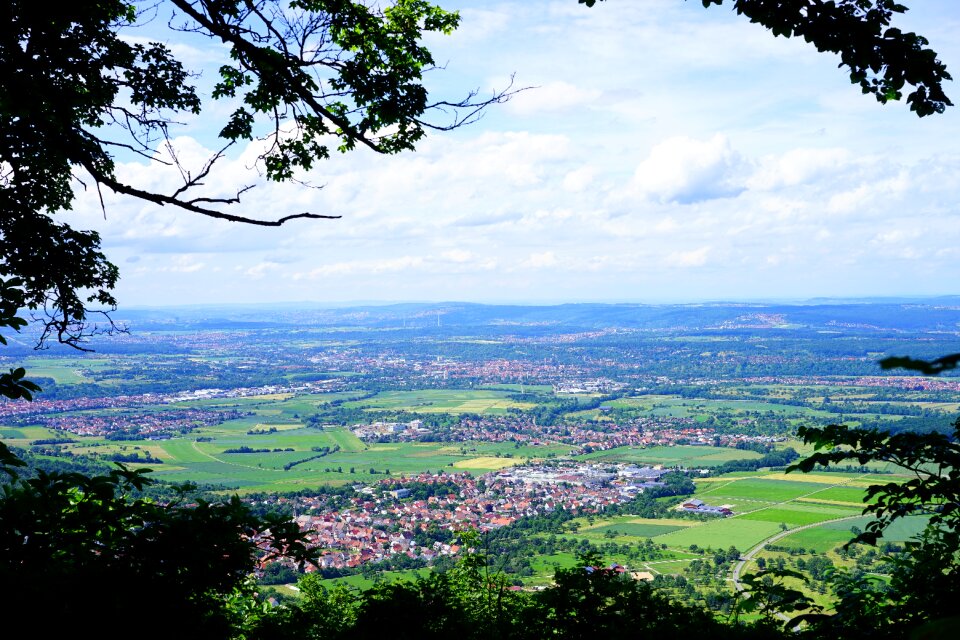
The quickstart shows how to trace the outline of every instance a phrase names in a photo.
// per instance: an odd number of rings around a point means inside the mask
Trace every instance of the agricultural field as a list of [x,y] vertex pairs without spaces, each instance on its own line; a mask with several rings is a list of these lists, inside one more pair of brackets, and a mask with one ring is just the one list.
[[[463,471],[480,474],[546,455],[536,447],[516,447],[502,443],[473,442],[453,443],[398,442],[394,443],[364,443],[345,428],[319,429],[294,426],[263,435],[248,435],[245,430],[260,423],[249,421],[238,425],[225,424],[199,430],[189,436],[151,443],[88,442],[81,445],[90,453],[110,454],[123,452],[135,445],[161,459],[163,464],[132,465],[150,467],[157,479],[173,482],[193,481],[212,484],[240,492],[297,490],[327,484],[335,485],[376,481],[387,475],[396,476],[439,471]],[[227,450],[247,447],[257,451],[250,453],[231,453]],[[332,451],[323,456],[315,449],[327,447]]]
[[508,398],[509,391],[485,390],[459,390],[429,389],[418,391],[406,391],[384,392],[371,399],[344,403],[344,408],[359,408],[367,410],[400,410],[419,413],[443,413],[455,415],[466,413],[481,414],[505,414],[508,409],[529,409],[534,407],[534,403],[524,402],[517,402]]
[[[229,411],[234,419],[197,420],[150,439],[129,441],[70,435],[71,443],[54,445],[69,453],[102,456],[148,455],[156,461],[128,465],[151,468],[157,480],[205,482],[225,494],[314,490],[326,486],[365,484],[422,472],[462,472],[479,475],[531,461],[549,461],[593,450],[575,460],[612,466],[619,462],[693,470],[698,497],[710,505],[731,507],[735,515],[724,518],[677,513],[656,521],[626,515],[579,517],[563,525],[564,551],[531,559],[534,576],[522,576],[528,585],[548,585],[553,570],[575,564],[574,547],[584,540],[605,551],[607,561],[638,562],[633,568],[656,574],[678,574],[703,555],[690,549],[746,549],[785,532],[767,558],[779,558],[800,547],[841,562],[833,550],[870,522],[861,515],[865,488],[872,482],[895,482],[897,468],[870,462],[875,475],[844,473],[787,474],[765,468],[713,477],[707,471],[733,461],[757,460],[770,435],[805,456],[812,448],[792,438],[797,426],[836,424],[925,429],[949,424],[949,415],[960,410],[960,386],[948,374],[934,384],[881,373],[874,363],[890,350],[921,354],[952,351],[940,324],[921,329],[917,318],[896,334],[847,328],[849,319],[820,308],[821,320],[777,319],[774,330],[724,329],[738,324],[744,309],[675,309],[670,318],[631,323],[647,311],[637,308],[622,316],[628,327],[609,322],[555,320],[546,309],[484,311],[477,307],[463,313],[485,316],[482,323],[465,329],[444,313],[442,329],[436,313],[406,316],[401,307],[374,321],[378,311],[362,308],[331,322],[337,311],[295,312],[238,311],[177,310],[172,319],[155,310],[145,314],[151,328],[104,343],[101,353],[35,352],[26,347],[7,359],[10,366],[24,365],[56,402],[125,397],[146,398],[126,404],[76,402],[70,418],[104,418],[192,410],[199,416]],[[0,423],[2,442],[21,447],[65,436],[31,412],[7,411]],[[757,450],[681,444],[643,447],[644,437],[653,431],[674,433],[663,440],[707,445],[722,435]],[[360,440],[349,428],[376,422],[410,424],[410,430],[372,429]],[[887,540],[903,540],[914,534],[924,521],[908,521],[891,530]],[[659,559],[639,560],[625,550],[645,546],[651,539]],[[357,587],[373,584],[369,572],[339,580]]]
[[621,447],[596,452],[582,456],[583,459],[599,462],[625,462],[669,467],[680,466],[690,468],[705,468],[714,467],[732,460],[761,458],[761,454],[753,451],[702,446],[685,445],[683,446],[658,446],[645,448]]
[[[580,517],[573,521],[577,529],[563,535],[577,539],[585,539],[597,544],[605,542],[625,543],[648,538],[672,552],[689,554],[690,547],[704,549],[725,549],[732,546],[744,551],[785,530],[799,529],[778,543],[784,545],[796,545],[826,551],[849,540],[851,526],[864,526],[868,520],[861,515],[863,505],[862,500],[848,506],[803,501],[805,497],[813,497],[843,489],[847,498],[863,497],[863,488],[848,485],[861,484],[862,476],[851,474],[812,474],[806,482],[794,480],[792,476],[774,472],[747,476],[712,478],[699,482],[696,496],[708,504],[716,506],[729,505],[735,513],[729,517],[702,516],[698,518],[679,512],[674,518],[653,520],[623,516],[612,518],[594,518],[591,523]],[[916,533],[918,525],[914,523],[892,534],[897,540]],[[678,559],[676,568],[682,569],[684,563]]]

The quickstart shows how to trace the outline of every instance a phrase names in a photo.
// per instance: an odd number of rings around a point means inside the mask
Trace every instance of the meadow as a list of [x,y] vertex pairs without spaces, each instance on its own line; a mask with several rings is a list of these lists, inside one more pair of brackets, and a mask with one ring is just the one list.
[[390,391],[379,393],[373,398],[352,402],[345,402],[343,406],[347,408],[359,408],[367,410],[400,410],[419,413],[444,413],[456,415],[465,413],[482,414],[505,414],[508,409],[529,409],[535,407],[533,403],[515,401],[509,398],[510,391],[489,390],[426,389],[415,391]]
[[[198,443],[195,437],[163,441],[160,446],[166,455],[165,464],[155,466],[153,474],[159,479],[177,482],[202,477],[205,481],[238,488],[240,492],[297,490],[327,484],[361,483],[377,481],[387,475],[394,476],[417,474],[422,472],[463,471],[480,474],[529,459],[521,453],[543,455],[533,447],[520,450],[498,443],[474,442],[452,443],[430,443],[408,442],[365,444],[346,428],[329,429],[297,428],[262,436],[248,436],[244,434],[210,435],[211,441]],[[240,446],[272,450],[258,453],[225,453],[226,449],[235,449]],[[315,447],[341,448],[319,458]],[[304,461],[285,470],[284,466],[297,461]]]
[[[678,508],[674,517],[662,519],[645,519],[628,516],[576,518],[563,536],[577,540],[587,540],[598,545],[608,542],[632,544],[646,539],[665,547],[665,552],[674,556],[667,561],[651,561],[642,565],[657,573],[680,573],[695,555],[690,550],[725,550],[732,546],[743,552],[784,531],[797,530],[776,542],[780,546],[802,548],[824,554],[851,539],[851,526],[865,527],[871,518],[862,516],[864,489],[870,481],[862,475],[837,473],[798,475],[775,472],[758,472],[750,475],[725,476],[698,481],[695,496],[710,505],[731,507],[735,514],[729,517],[694,516],[679,509],[680,499],[673,501]],[[911,519],[891,529],[884,539],[892,541],[904,540],[916,534],[923,526],[923,519]],[[841,495],[850,501],[840,505],[815,501],[821,495]],[[897,480],[893,476],[883,475],[885,481]]]
[[583,459],[601,462],[625,462],[650,465],[679,466],[691,468],[706,468],[718,466],[728,461],[740,459],[756,459],[762,455],[753,451],[701,446],[685,445],[681,446],[658,446],[645,448],[629,447],[621,447],[595,452],[582,456]]

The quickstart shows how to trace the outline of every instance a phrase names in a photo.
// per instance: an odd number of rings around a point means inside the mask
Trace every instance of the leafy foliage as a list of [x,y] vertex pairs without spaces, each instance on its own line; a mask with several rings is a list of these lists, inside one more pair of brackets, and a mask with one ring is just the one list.
[[948,637],[960,628],[959,620],[943,618],[960,595],[960,440],[960,422],[954,421],[952,433],[887,433],[873,429],[854,429],[841,425],[798,429],[798,435],[816,447],[817,452],[790,468],[803,471],[851,460],[864,464],[873,461],[889,462],[912,474],[907,482],[892,482],[869,486],[864,500],[875,500],[865,506],[864,513],[876,516],[851,542],[876,544],[889,524],[903,517],[920,515],[928,518],[928,524],[919,537],[905,543],[905,552],[892,560],[891,583],[883,591],[862,579],[844,573],[835,576],[835,590],[839,599],[835,615],[818,620],[814,626],[825,636],[859,625],[863,637],[903,637],[906,630],[918,630],[931,621],[939,621],[931,637]]
[[876,498],[875,502],[866,505],[863,513],[877,516],[853,542],[875,544],[886,527],[895,520],[910,515],[929,515],[931,528],[938,529],[944,528],[956,531],[960,522],[960,446],[957,440],[960,435],[960,418],[953,425],[953,434],[903,432],[892,435],[876,429],[856,429],[834,424],[823,428],[800,427],[797,435],[815,446],[817,452],[789,468],[807,472],[819,465],[825,466],[853,460],[862,465],[872,461],[891,462],[914,476],[909,481],[872,485],[866,490],[865,501]]
[[[770,569],[743,576],[744,594],[737,602],[736,614],[758,613],[763,624],[770,626],[776,626],[778,616],[785,622],[788,629],[794,627],[801,621],[818,618],[823,608],[817,605],[804,593],[785,584],[784,579],[789,578],[806,582],[806,576],[797,572],[785,569]],[[803,614],[798,618],[790,618],[788,614],[798,614]]]
[[[0,278],[0,327],[8,327],[17,332],[28,323],[16,314],[24,302],[23,290],[20,288],[21,280],[12,278],[5,281]],[[40,391],[40,387],[34,383],[24,379],[27,372],[21,367],[5,373],[0,373],[0,396],[12,399],[22,399],[31,400],[33,393]],[[0,334],[0,344],[7,345],[7,339]]]
[[880,361],[881,367],[886,370],[895,369],[905,369],[919,372],[925,375],[938,375],[943,372],[955,369],[960,365],[960,353],[955,353],[931,360],[918,359],[906,356],[902,357],[892,357],[886,358]]
[[[211,172],[229,145],[242,140],[265,140],[260,167],[270,180],[289,180],[330,156],[329,140],[336,140],[340,152],[360,145],[382,154],[412,149],[428,129],[452,129],[474,120],[485,106],[506,99],[507,92],[479,100],[473,92],[460,101],[429,101],[422,74],[434,66],[433,57],[420,42],[425,32],[450,33],[460,17],[422,0],[400,0],[385,7],[352,0],[227,0],[171,0],[140,12],[134,2],[114,0],[75,4],[61,10],[22,0],[13,0],[0,6],[0,77],[0,209],[0,275],[20,278],[25,305],[41,312],[47,328],[40,343],[49,337],[78,348],[90,333],[118,330],[105,314],[99,327],[90,317],[114,307],[118,270],[102,253],[99,234],[54,221],[53,214],[73,207],[75,179],[159,205],[230,221],[275,227],[295,218],[335,218],[340,216],[309,212],[293,213],[271,221],[251,218],[230,212],[250,186],[228,195],[209,191]],[[199,166],[182,165],[171,142],[170,130],[179,115],[198,114],[205,106],[192,83],[193,75],[163,42],[140,43],[121,36],[121,31],[172,7],[171,28],[196,33],[228,45],[231,63],[223,65],[211,98],[232,110],[219,132],[225,146]],[[171,192],[157,192],[124,181],[116,174],[116,153],[132,154],[178,169],[183,183]],[[429,121],[428,112],[442,112],[444,121]]]
[[[864,94],[872,94],[881,103],[902,99],[905,86],[914,87],[905,100],[919,117],[941,112],[953,104],[943,91],[942,83],[952,78],[935,52],[927,47],[929,41],[920,35],[890,26],[894,14],[905,13],[907,7],[893,0],[798,0],[787,2],[780,0],[733,0],[734,10],[754,23],[758,23],[771,30],[775,36],[800,37],[817,47],[818,51],[840,54],[841,66],[849,68],[851,83],[859,85]],[[724,0],[701,0],[704,7],[723,4]],[[592,8],[598,0],[578,0]]]
[[[200,500],[189,506],[181,500],[164,504],[128,495],[150,484],[143,470],[130,470],[122,466],[103,475],[89,477],[83,474],[39,471],[32,478],[20,478],[17,469],[23,464],[5,447],[0,444],[0,469],[11,479],[0,488],[0,600],[24,620],[43,621],[44,635],[80,635],[118,637],[138,628],[141,637],[169,637],[174,628],[189,628],[200,637],[230,637],[233,628],[230,595],[243,590],[257,553],[256,539],[264,539],[263,546],[276,552],[301,556],[306,552],[299,539],[299,530],[289,522],[256,520],[237,498],[217,504]],[[148,611],[162,611],[165,622],[142,623]]]

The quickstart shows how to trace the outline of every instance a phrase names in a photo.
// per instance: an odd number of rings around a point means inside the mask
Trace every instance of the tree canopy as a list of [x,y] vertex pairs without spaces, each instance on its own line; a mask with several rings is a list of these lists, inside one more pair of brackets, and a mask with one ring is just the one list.
[[[385,155],[412,149],[429,129],[451,129],[473,121],[484,107],[508,97],[504,91],[479,99],[474,91],[457,100],[432,100],[423,84],[423,74],[435,66],[430,51],[420,43],[425,33],[451,33],[459,24],[459,16],[423,0],[399,0],[383,6],[350,0],[169,0],[145,8],[124,0],[80,3],[52,11],[47,5],[15,0],[0,7],[0,78],[0,274],[18,278],[27,307],[44,312],[47,336],[77,347],[93,329],[88,306],[113,307],[118,270],[101,251],[98,233],[73,229],[53,216],[72,207],[77,183],[227,221],[275,227],[297,218],[337,218],[336,212],[287,212],[274,219],[253,218],[236,211],[249,185],[231,193],[219,193],[208,186],[214,166],[235,142],[263,141],[257,169],[269,180],[289,181],[335,151],[346,152],[361,146]],[[230,61],[222,65],[208,101],[195,88],[196,75],[165,44],[127,37],[126,29],[148,21],[168,23],[170,29],[197,34],[226,45]],[[181,163],[171,142],[171,129],[179,118],[200,113],[211,102],[225,103],[228,114],[217,132],[223,146],[198,167]],[[133,155],[178,169],[183,183],[168,193],[124,181],[117,173],[117,159]]]
[[[943,83],[951,78],[944,63],[939,60],[935,51],[927,47],[929,40],[915,33],[905,32],[890,24],[894,17],[909,10],[906,6],[892,0],[732,0],[733,9],[740,15],[771,30],[775,36],[800,37],[812,44],[820,51],[840,54],[840,66],[849,69],[851,82],[859,85],[863,93],[873,95],[880,103],[901,100],[906,86],[914,87],[905,100],[919,117],[943,112],[952,103],[943,90]],[[723,5],[725,0],[700,0],[705,8]],[[599,0],[578,0],[591,8]]]

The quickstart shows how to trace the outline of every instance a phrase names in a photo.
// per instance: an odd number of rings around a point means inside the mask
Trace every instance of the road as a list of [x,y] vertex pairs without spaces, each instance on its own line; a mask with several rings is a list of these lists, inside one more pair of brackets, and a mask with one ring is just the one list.
[[[810,524],[782,531],[760,542],[744,554],[733,568],[732,573],[732,580],[737,591],[742,593],[745,589],[741,581],[741,573],[748,562],[752,561],[756,554],[769,544],[800,531],[830,523],[861,518],[863,515],[855,515],[842,517]],[[777,617],[786,622],[791,618],[781,612],[776,612]]]
[[741,556],[740,560],[734,566],[732,572],[732,580],[737,591],[743,591],[744,588],[740,579],[741,574],[745,566],[749,562],[765,547],[769,544],[800,531],[830,523],[862,518],[862,514],[858,514],[809,524],[782,531],[762,541]]

